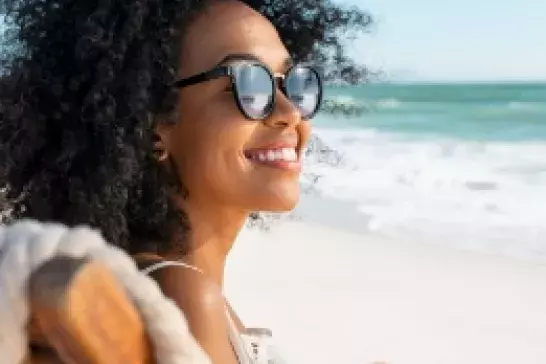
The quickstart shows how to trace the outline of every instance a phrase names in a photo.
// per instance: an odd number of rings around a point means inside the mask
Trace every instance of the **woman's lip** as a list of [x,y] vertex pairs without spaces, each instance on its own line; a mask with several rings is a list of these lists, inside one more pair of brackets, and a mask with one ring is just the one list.
[[299,149],[298,144],[288,143],[278,143],[276,144],[272,144],[253,148],[245,149],[245,153],[250,152],[261,151],[274,150],[288,148],[292,148],[296,150],[298,150]]
[[263,161],[255,159],[250,159],[246,158],[253,163],[255,163],[263,166],[270,167],[282,170],[290,171],[295,172],[301,172],[302,168],[302,164],[301,159],[292,162],[288,161],[278,160],[273,161],[265,160]]
[[300,155],[300,151],[293,147],[284,147],[286,148],[264,149],[259,149],[247,150],[244,154],[247,158],[252,160],[256,159],[260,161],[283,161],[294,162],[299,160]]
[[253,149],[252,151],[248,151],[244,153],[245,158],[252,163],[263,166],[275,168],[288,171],[300,172],[302,168],[302,156],[299,150],[293,147],[275,149]]

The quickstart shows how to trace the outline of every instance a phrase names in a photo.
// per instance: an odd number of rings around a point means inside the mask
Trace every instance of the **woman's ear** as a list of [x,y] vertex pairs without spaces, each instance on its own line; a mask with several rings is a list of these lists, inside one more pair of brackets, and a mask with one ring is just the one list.
[[153,149],[154,155],[158,163],[161,164],[162,170],[166,173],[170,186],[174,187],[176,194],[186,198],[187,196],[187,192],[182,184],[176,164],[175,160],[170,153],[172,145],[171,144],[171,140],[173,124],[164,122],[158,122],[154,128],[154,134]]

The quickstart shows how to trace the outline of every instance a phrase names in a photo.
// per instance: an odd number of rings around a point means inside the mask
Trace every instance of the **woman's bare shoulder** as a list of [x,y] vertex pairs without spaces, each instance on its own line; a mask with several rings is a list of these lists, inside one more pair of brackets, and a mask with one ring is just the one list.
[[[211,280],[206,278],[202,273],[190,268],[178,265],[165,266],[155,271],[150,274],[158,283],[165,295],[170,298],[178,305],[185,315],[192,333],[212,359],[217,358],[222,358],[222,362],[229,363],[236,362],[229,339],[229,329],[226,317],[227,313],[225,300],[220,288]],[[146,260],[141,258],[137,260],[141,269],[163,261],[161,258],[148,258]]]
[[[184,265],[173,262],[173,265],[167,265],[153,271],[149,274],[160,286],[164,294],[174,300],[177,304],[182,305],[185,312],[195,312],[213,310],[219,309],[225,317],[225,302],[220,288],[211,280],[205,277],[202,273]],[[143,270],[156,264],[165,262],[165,259],[157,255],[149,254],[139,254],[135,259],[139,268]]]

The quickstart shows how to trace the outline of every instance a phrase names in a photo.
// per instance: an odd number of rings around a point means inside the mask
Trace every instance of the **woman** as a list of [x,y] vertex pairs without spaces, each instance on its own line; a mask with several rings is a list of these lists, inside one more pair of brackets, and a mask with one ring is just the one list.
[[157,279],[165,294],[175,300],[187,316],[193,334],[215,363],[249,362],[241,336],[246,329],[222,296],[224,268],[229,250],[248,217],[255,211],[289,211],[298,201],[302,151],[310,137],[310,120],[319,107],[322,86],[315,70],[301,62],[315,59],[335,70],[326,76],[337,76],[356,82],[364,73],[346,57],[337,35],[341,30],[366,28],[370,19],[360,11],[342,8],[327,1],[144,0],[62,1],[4,1],[8,24],[15,32],[10,67],[0,87],[0,142],[2,146],[0,166],[6,186],[12,220],[23,217],[60,221],[68,225],[85,224],[100,228],[109,241],[136,255],[141,263]]

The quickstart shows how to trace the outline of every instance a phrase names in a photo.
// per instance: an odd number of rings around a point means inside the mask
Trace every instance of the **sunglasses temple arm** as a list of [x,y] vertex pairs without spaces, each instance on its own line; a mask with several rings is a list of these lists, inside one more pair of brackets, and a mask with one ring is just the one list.
[[183,79],[177,81],[172,84],[172,87],[182,88],[204,82],[222,77],[229,76],[231,75],[230,67],[226,66],[221,66],[212,70]]

